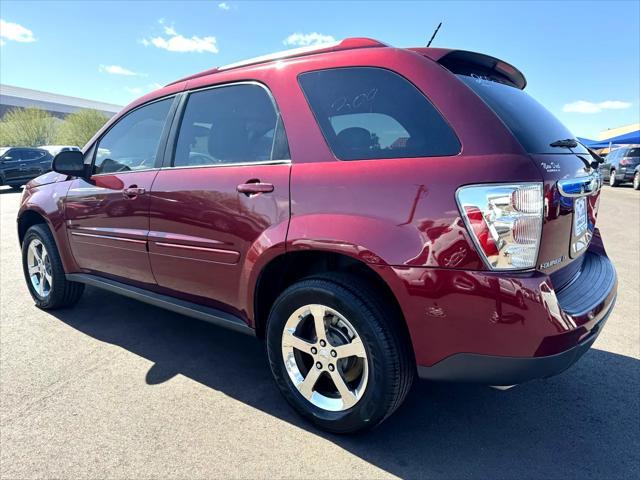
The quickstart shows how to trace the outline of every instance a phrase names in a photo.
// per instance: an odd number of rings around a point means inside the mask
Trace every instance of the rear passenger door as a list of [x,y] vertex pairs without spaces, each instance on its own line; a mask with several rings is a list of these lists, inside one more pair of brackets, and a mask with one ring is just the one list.
[[33,149],[25,149],[23,152],[22,173],[24,177],[30,179],[40,175],[48,170],[50,166],[50,161],[47,166],[48,154],[45,150]]
[[283,238],[289,219],[289,181],[290,161],[285,132],[273,97],[263,84],[244,82],[190,92],[185,97],[181,111],[176,117],[165,156],[165,167],[157,174],[151,193],[149,247],[151,267],[157,283],[170,294],[185,297],[197,302],[210,304],[235,313],[245,308],[239,296],[239,286],[244,267],[269,240],[269,232],[275,228]]

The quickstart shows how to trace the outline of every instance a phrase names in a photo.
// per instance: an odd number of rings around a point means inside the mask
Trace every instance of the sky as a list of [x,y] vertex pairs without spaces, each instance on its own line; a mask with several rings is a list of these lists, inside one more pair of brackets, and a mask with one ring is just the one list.
[[378,1],[356,2],[250,2],[210,0],[192,1],[30,1],[0,0],[0,83],[125,105],[145,93],[178,78],[212,67],[289,48],[351,37],[370,37],[398,47],[425,46],[438,22],[444,23],[432,45],[476,51],[498,57],[518,67],[529,80],[526,90],[556,115],[578,136],[594,138],[600,131],[640,121],[640,1],[538,1],[472,1],[422,2]]

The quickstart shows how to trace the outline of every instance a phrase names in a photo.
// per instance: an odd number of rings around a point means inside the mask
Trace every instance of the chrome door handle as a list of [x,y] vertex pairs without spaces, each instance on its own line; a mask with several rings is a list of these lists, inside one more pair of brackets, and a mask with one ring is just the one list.
[[128,187],[124,189],[123,190],[123,195],[127,198],[135,198],[136,196],[144,194],[147,191],[143,188],[140,188],[134,185],[135,186]]
[[237,191],[246,195],[253,195],[261,193],[269,193],[274,191],[274,185],[269,183],[255,182],[249,183],[244,183],[237,186]]

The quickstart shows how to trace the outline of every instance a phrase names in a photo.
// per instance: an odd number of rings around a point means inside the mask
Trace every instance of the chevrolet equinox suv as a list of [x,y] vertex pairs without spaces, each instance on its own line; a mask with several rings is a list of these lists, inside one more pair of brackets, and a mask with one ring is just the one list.
[[310,49],[299,49],[206,71],[175,82],[132,103],[103,127],[81,152],[61,152],[54,159],[53,171],[30,182],[24,192],[17,220],[26,282],[38,308],[66,308],[79,300],[85,285],[101,288],[265,339],[270,368],[282,394],[299,413],[325,430],[342,433],[378,425],[403,402],[415,377],[506,386],[554,375],[568,368],[593,344],[613,306],[617,288],[616,273],[605,252],[596,221],[601,183],[596,155],[586,150],[560,122],[523,91],[527,81],[520,71],[502,60],[473,52],[435,48],[397,49],[373,40],[355,38]]

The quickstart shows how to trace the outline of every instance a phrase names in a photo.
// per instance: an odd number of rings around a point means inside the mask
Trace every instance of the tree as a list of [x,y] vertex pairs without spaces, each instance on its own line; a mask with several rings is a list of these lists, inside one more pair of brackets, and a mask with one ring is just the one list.
[[87,142],[107,121],[109,118],[97,110],[89,109],[80,110],[69,115],[65,118],[58,130],[55,143],[67,145],[74,145],[83,147]]
[[9,111],[0,119],[0,146],[30,146],[34,147],[49,144],[52,142],[56,135],[57,126],[60,121],[45,111],[37,108],[31,108],[21,109],[17,108]]

